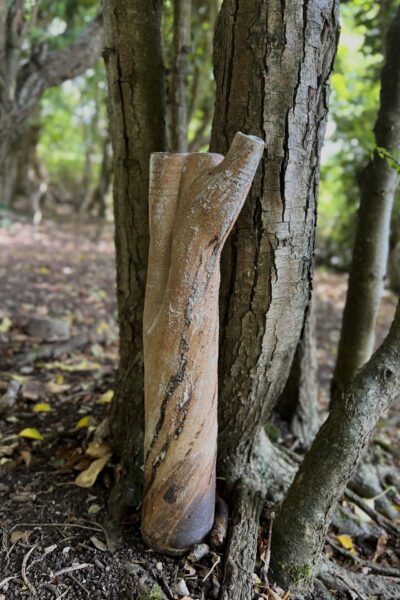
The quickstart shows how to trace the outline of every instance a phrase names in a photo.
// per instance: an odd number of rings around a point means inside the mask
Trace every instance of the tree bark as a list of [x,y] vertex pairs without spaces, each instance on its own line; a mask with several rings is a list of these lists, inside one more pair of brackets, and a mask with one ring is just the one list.
[[188,57],[191,47],[191,0],[174,0],[174,18],[173,37],[174,53],[169,98],[169,104],[171,113],[170,142],[171,151],[180,152],[186,152],[188,144],[188,113],[187,90],[188,62]]
[[317,371],[317,354],[315,334],[315,323],[314,298],[306,311],[303,329],[300,341],[297,348],[286,385],[277,405],[278,412],[287,422],[293,434],[304,446],[308,446],[313,439],[318,429],[318,394]]
[[[372,158],[365,169],[361,185],[361,195],[359,213],[347,294],[337,359],[332,385],[332,394],[333,400],[348,387],[358,370],[368,359],[372,353],[375,337],[375,324],[387,266],[390,221],[394,196],[398,178],[396,171],[376,149]],[[381,75],[381,84],[380,107],[374,130],[376,145],[395,157],[400,150],[400,9],[398,11],[388,33],[386,61]]]
[[98,183],[94,190],[87,210],[90,212],[97,207],[97,213],[100,218],[105,218],[107,206],[106,201],[110,188],[113,174],[112,163],[112,151],[110,138],[107,134],[103,142],[103,147],[102,160]]
[[145,450],[144,475],[145,483],[142,516],[142,535],[150,546],[166,553],[181,554],[203,539],[211,529],[214,519],[217,428],[218,301],[220,273],[219,264],[222,248],[248,193],[264,148],[264,142],[258,138],[237,133],[225,160],[221,154],[186,154],[158,153],[152,155],[150,173],[150,236],[149,271],[146,289],[144,321],[145,397]]
[[[296,2],[292,0],[225,0],[216,27],[214,54],[214,66],[217,91],[211,146],[212,151],[224,153],[237,130],[248,132],[266,140],[266,150],[248,200],[226,245],[222,260],[219,431],[218,471],[228,489],[236,486],[236,482],[253,478],[252,487],[263,486],[262,479],[258,480],[254,462],[258,442],[262,437],[262,428],[283,390],[300,337],[306,308],[310,299],[320,153],[328,110],[329,80],[335,57],[338,33],[338,1],[330,0]],[[225,572],[222,594],[231,594],[231,600],[249,599],[246,575],[240,568]],[[242,518],[238,523],[239,530],[229,538],[242,544],[251,543],[246,536],[247,527]],[[249,518],[258,520],[257,504],[248,510]],[[229,554],[236,553],[231,542]],[[251,559],[255,562],[255,545]]]
[[219,467],[221,475],[234,482],[246,468],[257,433],[265,422],[284,387],[300,336],[311,289],[317,190],[319,178],[319,160],[328,109],[328,83],[335,55],[338,31],[336,0],[303,3],[257,0],[225,0],[216,28],[214,63],[217,93],[211,148],[223,154],[237,129],[257,135],[266,141],[265,155],[253,185],[249,201],[242,212],[224,253],[222,264],[220,395]]
[[164,71],[161,35],[162,1],[158,0],[144,3],[139,0],[111,0],[104,4],[105,56],[109,86],[114,169],[114,191],[115,237],[117,261],[117,296],[120,331],[120,360],[111,417],[112,444],[122,466],[120,480],[110,497],[110,506],[115,516],[120,516],[140,498],[142,480],[144,415],[143,396],[143,354],[142,325],[148,250],[149,245],[148,218],[149,161],[151,153],[165,150],[165,106]]
[[309,587],[318,568],[327,531],[334,509],[356,467],[362,453],[380,416],[398,394],[400,382],[400,303],[391,328],[384,343],[357,375],[348,390],[337,399],[327,420],[321,429],[300,468],[276,519],[272,539],[272,558],[271,567],[275,579],[284,587]]

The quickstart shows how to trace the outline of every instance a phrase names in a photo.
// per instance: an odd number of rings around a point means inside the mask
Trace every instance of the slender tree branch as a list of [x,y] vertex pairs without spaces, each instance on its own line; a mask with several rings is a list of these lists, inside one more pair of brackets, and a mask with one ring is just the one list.
[[103,44],[102,16],[98,15],[88,26],[76,40],[63,50],[51,52],[45,56],[32,55],[30,59],[21,69],[18,78],[16,95],[17,99],[17,124],[23,123],[45,90],[50,87],[61,84],[65,81],[81,74],[96,62],[100,55]]

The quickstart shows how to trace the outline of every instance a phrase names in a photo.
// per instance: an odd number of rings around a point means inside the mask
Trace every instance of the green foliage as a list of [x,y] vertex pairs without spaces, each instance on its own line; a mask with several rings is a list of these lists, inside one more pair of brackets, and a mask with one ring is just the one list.
[[44,95],[41,102],[41,115],[42,125],[40,138],[38,146],[38,153],[44,167],[52,183],[72,188],[78,184],[83,179],[86,160],[89,154],[92,166],[91,178],[93,184],[97,179],[102,158],[102,149],[108,126],[106,100],[106,83],[103,63],[99,62],[95,69],[89,69],[84,76],[66,82],[61,86],[49,89]]
[[383,41],[394,12],[396,3],[392,0],[376,3],[369,0],[355,0],[341,5],[341,35],[335,69],[332,79],[332,90],[330,102],[330,115],[323,155],[319,201],[319,215],[317,239],[317,255],[320,261],[342,268],[347,267],[350,261],[354,234],[356,216],[360,195],[358,183],[362,172],[375,146],[373,130],[379,104],[380,74],[383,62]]

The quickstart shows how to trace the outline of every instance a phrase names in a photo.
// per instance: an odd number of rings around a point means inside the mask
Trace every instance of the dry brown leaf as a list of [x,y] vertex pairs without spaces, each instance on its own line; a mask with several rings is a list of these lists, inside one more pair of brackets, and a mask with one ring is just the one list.
[[46,384],[47,391],[48,390],[51,394],[56,394],[64,392],[70,389],[72,385],[68,384],[64,384],[64,383],[60,384],[55,381],[51,381]]
[[94,546],[99,550],[104,552],[107,551],[107,547],[105,543],[100,540],[95,536],[91,536],[90,539]]
[[104,468],[108,461],[111,456],[111,452],[103,457],[96,460],[84,471],[79,474],[76,478],[74,483],[80,487],[87,488],[91,488],[94,484],[99,474]]
[[27,467],[29,467],[31,462],[32,458],[31,452],[27,450],[21,450],[20,453],[20,455],[24,462]]
[[88,446],[86,450],[87,455],[93,458],[101,458],[107,454],[110,454],[111,450],[111,445],[106,442],[100,442],[92,441]]
[[32,533],[33,530],[26,530],[22,531],[18,530],[16,530],[11,533],[10,538],[11,543],[13,544],[21,540],[24,543],[28,543],[29,537]]

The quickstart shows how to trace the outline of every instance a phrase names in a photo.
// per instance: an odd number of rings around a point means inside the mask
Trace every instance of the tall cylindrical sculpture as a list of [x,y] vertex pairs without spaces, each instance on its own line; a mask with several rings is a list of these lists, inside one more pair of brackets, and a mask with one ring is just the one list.
[[152,155],[150,169],[150,244],[144,318],[145,405],[144,494],[142,513],[142,535],[148,545],[164,553],[181,554],[206,536],[213,524],[215,497],[215,470],[217,443],[218,296],[220,276],[219,264],[222,247],[243,205],[264,149],[264,142],[258,138],[237,133],[226,158],[218,154],[202,153],[186,154],[156,153]]

